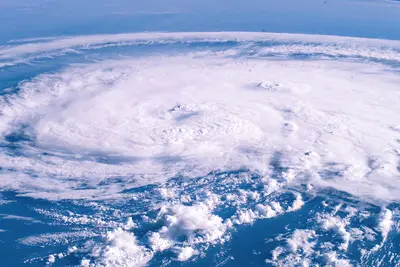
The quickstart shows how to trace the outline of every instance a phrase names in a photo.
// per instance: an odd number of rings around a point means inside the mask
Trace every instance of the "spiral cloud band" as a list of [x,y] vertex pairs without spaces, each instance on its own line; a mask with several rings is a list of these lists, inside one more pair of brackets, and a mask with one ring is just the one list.
[[[178,46],[182,43],[196,48],[176,48],[175,53],[144,55],[134,58],[106,59],[88,65],[72,66],[53,74],[43,74],[20,84],[16,93],[5,94],[1,99],[2,164],[4,176],[12,175],[14,179],[2,179],[2,187],[40,196],[45,191],[50,196],[53,191],[58,197],[80,197],[88,194],[117,193],[128,187],[163,181],[177,175],[196,177],[218,170],[247,168],[266,176],[272,159],[278,155],[292,177],[307,175],[310,182],[323,186],[333,186],[353,193],[388,199],[396,199],[400,194],[398,183],[399,124],[398,119],[399,78],[387,69],[389,64],[396,65],[400,59],[400,53],[386,41],[366,41],[369,49],[362,49],[363,39],[355,40],[355,45],[343,43],[346,39],[328,37],[328,43],[309,42],[313,36],[271,35],[240,33],[204,33],[166,34],[137,34],[123,35],[83,37],[48,40],[2,48],[2,58],[61,52],[71,50],[103,49],[107,46],[136,45],[140,44]],[[127,180],[121,188],[106,181],[118,178]],[[18,132],[25,138],[19,141],[17,150],[10,151]],[[341,173],[335,180],[320,173],[334,171]],[[227,47],[213,49],[212,45],[218,42]],[[204,48],[196,49],[197,44]]]
[[[324,195],[327,190],[344,193],[359,201],[386,206],[400,200],[400,92],[399,88],[400,44],[394,41],[322,36],[257,33],[146,33],[69,37],[14,41],[0,48],[0,70],[27,70],[28,76],[9,84],[0,96],[0,188],[23,196],[49,200],[82,200],[111,201],[113,209],[139,199],[153,203],[147,210],[138,202],[134,211],[148,217],[151,210],[158,210],[158,215],[141,224],[135,221],[118,222],[129,215],[112,216],[99,213],[98,217],[82,219],[78,214],[66,216],[42,210],[42,214],[76,225],[103,221],[111,230],[101,237],[104,243],[84,245],[91,253],[75,247],[62,255],[62,259],[76,250],[83,254],[82,266],[135,266],[147,264],[159,254],[169,250],[176,254],[176,261],[185,261],[204,252],[209,245],[227,242],[231,230],[237,226],[299,210],[307,200]],[[336,217],[334,210],[312,215],[319,223],[317,229],[294,230],[291,236],[283,237],[289,246],[278,246],[271,255],[274,264],[285,266],[307,259],[311,261],[320,256],[314,246],[320,232],[332,230],[341,240],[336,249],[327,250],[325,261],[343,265],[350,264],[343,255],[356,235],[348,229],[352,219],[364,216],[348,207],[345,217]],[[393,222],[391,210],[383,208],[377,218],[376,233],[381,233],[383,245]],[[147,236],[137,238],[129,229],[143,226]],[[157,230],[146,229],[151,220],[163,222],[163,227]],[[223,206],[232,208],[232,216],[220,215],[217,210]],[[23,244],[38,243],[47,238],[23,239]],[[146,192],[138,192],[138,188],[155,185]],[[55,64],[52,71],[41,71],[49,64]],[[367,238],[367,232],[362,232],[360,239]],[[92,232],[87,238],[101,234]]]

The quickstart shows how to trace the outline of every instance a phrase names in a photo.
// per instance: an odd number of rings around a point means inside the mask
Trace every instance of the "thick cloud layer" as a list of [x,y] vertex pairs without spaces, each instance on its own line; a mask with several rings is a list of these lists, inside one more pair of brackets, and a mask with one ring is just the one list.
[[[387,256],[393,251],[392,231],[398,228],[396,203],[400,200],[400,169],[399,78],[400,51],[398,42],[321,36],[256,33],[151,33],[53,38],[17,41],[0,49],[0,70],[33,70],[34,75],[0,92],[0,189],[31,197],[59,201],[49,202],[59,206],[53,209],[40,205],[33,210],[57,225],[66,225],[70,231],[32,235],[18,240],[24,246],[69,246],[67,250],[41,257],[39,261],[68,263],[69,257],[83,266],[140,266],[158,263],[160,255],[168,255],[168,261],[189,261],[203,256],[208,247],[228,243],[234,231],[263,219],[298,216],[306,212],[307,222],[303,224],[288,224],[280,235],[274,237],[271,255],[263,257],[269,265],[282,266],[319,262],[330,265],[351,266],[350,251],[361,251],[356,261],[368,265],[380,259],[377,251],[384,250]],[[33,224],[44,223],[34,218],[2,214],[3,219],[28,221]],[[46,60],[61,64],[48,73],[39,69]],[[391,261],[396,264],[400,259],[392,257]]]
[[[248,169],[261,175],[271,175],[271,167],[285,169],[283,177],[292,183],[308,183],[323,187],[332,187],[360,196],[383,200],[397,200],[400,195],[398,164],[400,151],[398,121],[399,78],[385,66],[371,62],[381,59],[395,65],[400,57],[396,47],[387,47],[390,42],[355,39],[353,44],[340,44],[354,39],[325,37],[332,43],[300,45],[292,39],[311,40],[312,36],[295,36],[236,33],[237,44],[226,50],[176,51],[175,55],[150,55],[139,58],[107,60],[87,65],[71,67],[54,74],[43,74],[20,85],[17,93],[3,96],[0,103],[2,150],[0,161],[2,169],[1,187],[38,197],[51,198],[113,197],[126,189],[150,183],[162,182],[175,176],[197,177],[216,170]],[[85,43],[89,46],[103,42],[120,42],[121,38],[163,42],[176,41],[190,43],[212,39],[229,40],[234,33],[188,34],[154,34],[154,41],[151,34],[98,37],[84,37],[45,41],[44,45],[20,45],[3,50],[3,55],[43,52],[45,48],[52,49]],[[271,47],[267,41],[259,42],[262,38],[275,38],[280,44]],[[297,50],[311,58],[307,61],[294,59]],[[274,54],[289,57],[284,60],[273,57]],[[240,56],[243,51],[255,51],[250,55]],[[367,44],[369,51],[358,47],[363,43]],[[361,58],[371,63],[359,63],[355,58]],[[19,148],[11,149],[16,142]]]

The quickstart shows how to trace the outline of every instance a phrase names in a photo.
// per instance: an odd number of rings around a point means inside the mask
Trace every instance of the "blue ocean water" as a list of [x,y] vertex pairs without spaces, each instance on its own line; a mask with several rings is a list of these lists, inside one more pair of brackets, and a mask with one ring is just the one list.
[[[8,266],[16,266],[24,263],[33,266],[42,266],[46,264],[47,259],[44,254],[58,254],[62,251],[67,251],[71,244],[79,245],[91,239],[95,242],[101,242],[101,238],[95,235],[107,230],[112,230],[112,226],[102,225],[97,222],[79,223],[67,221],[61,222],[56,220],[51,213],[69,216],[73,214],[101,218],[106,221],[125,220],[114,214],[116,209],[136,215],[131,217],[136,221],[142,221],[141,214],[154,215],[156,211],[149,211],[148,203],[156,204],[160,200],[150,195],[157,195],[157,186],[144,186],[125,193],[136,193],[143,198],[136,200],[98,201],[91,203],[84,201],[60,201],[52,202],[24,197],[19,197],[12,193],[3,193],[3,199],[11,202],[2,205],[1,214],[12,214],[19,217],[1,219],[0,227],[8,230],[2,233],[2,240],[1,249],[4,254],[3,265]],[[368,213],[372,215],[369,219],[359,215],[352,218],[349,227],[356,229],[366,227],[374,229],[376,222],[374,218],[379,216],[380,208],[374,205],[369,205],[353,199],[348,195],[332,191],[326,191],[324,196],[310,196],[302,210],[275,218],[257,221],[253,224],[240,226],[231,233],[231,240],[224,244],[210,247],[204,255],[188,262],[180,262],[174,261],[174,255],[170,252],[163,252],[153,258],[148,266],[267,266],[272,264],[264,261],[270,257],[274,248],[281,245],[285,246],[286,240],[276,240],[277,236],[286,235],[297,229],[313,229],[318,228],[315,218],[317,213],[331,213],[338,204],[344,210],[339,212],[339,217],[344,218],[349,215],[344,211],[350,207],[356,207],[360,213]],[[399,235],[391,234],[380,252],[370,257],[363,259],[362,266],[395,266],[399,265],[398,249]],[[342,240],[334,230],[326,232],[321,230],[318,240],[321,244],[319,248],[321,254],[311,257],[312,264],[327,265],[324,255],[329,250],[321,245],[324,241],[328,241],[334,246],[340,246]],[[372,250],[378,240],[361,240],[352,243],[346,253],[346,257],[355,265],[360,264],[360,249]],[[55,262],[53,266],[79,266],[83,257],[88,256],[86,252],[78,252],[61,258]],[[199,182],[201,178],[192,180],[185,186],[185,192],[196,194],[198,187],[204,187],[204,181]],[[222,189],[218,188],[219,175],[211,175],[209,182],[206,187],[222,193],[229,193]],[[135,233],[139,239],[145,239],[147,230],[157,229],[157,225],[146,225]],[[222,207],[215,213],[223,218],[227,218],[234,213],[234,209]],[[280,196],[280,202],[290,201],[291,195],[288,193]],[[87,235],[65,236],[59,233],[80,233],[88,231]],[[174,179],[169,182],[168,186],[185,183],[179,179]],[[399,204],[393,204],[389,206],[393,211],[399,208]],[[101,206],[112,207],[113,211],[103,211]],[[239,172],[220,174],[221,175],[238,176]],[[250,185],[245,183],[234,189],[245,188]],[[28,236],[37,236],[37,239],[24,239]],[[330,203],[328,207],[321,203]],[[288,265],[298,265],[289,262]]]
[[[73,147],[65,147],[38,141],[40,133],[32,130],[36,117],[17,117],[9,123],[12,127],[1,132],[0,147],[0,178],[7,182],[1,183],[0,208],[0,244],[1,266],[209,266],[400,266],[399,200],[376,199],[372,200],[329,187],[317,190],[309,189],[307,183],[286,184],[285,176],[289,169],[279,157],[266,163],[270,171],[267,178],[285,186],[266,194],[266,176],[245,167],[232,170],[215,170],[207,174],[189,178],[182,174],[165,178],[166,182],[154,183],[150,180],[142,185],[132,186],[135,176],[129,173],[114,174],[98,183],[91,182],[104,173],[85,174],[85,180],[69,174],[59,180],[71,182],[70,198],[58,187],[54,190],[51,184],[46,188],[39,180],[48,174],[56,176],[56,169],[70,168],[50,162],[51,170],[35,168],[51,158],[73,162],[86,162],[117,166],[140,160],[129,156],[109,154],[102,151],[75,151]],[[133,44],[128,42],[116,45],[113,41],[79,45],[55,54],[35,52],[23,54],[2,52],[19,45],[43,45],[42,40],[18,40],[25,38],[33,38],[157,31],[175,32],[240,31],[320,34],[400,40],[400,6],[393,1],[301,1],[294,4],[287,1],[222,2],[147,1],[121,1],[111,3],[104,1],[73,1],[65,2],[45,1],[34,4],[22,1],[5,1],[0,4],[0,94],[2,106],[1,112],[12,118],[18,98],[39,101],[47,93],[34,95],[47,86],[47,80],[40,80],[43,76],[55,74],[54,89],[63,82],[58,74],[75,67],[91,65],[107,60],[120,60],[192,53],[200,58],[203,53],[220,53],[239,48],[238,53],[224,55],[224,59],[247,60],[314,61],[355,62],[383,66],[391,73],[398,73],[400,48],[382,48],[393,56],[381,57],[362,53],[351,55],[322,50],[314,52],[313,48],[327,45],[309,41],[200,41]],[[173,247],[160,251],[153,250],[151,259],[135,262],[137,248],[126,247],[106,234],[119,229],[134,233],[138,246],[145,247],[140,257],[150,251],[150,235],[166,226],[170,227],[167,234],[174,243]],[[97,198],[84,192],[99,188],[114,189],[119,193],[114,196]],[[196,251],[186,260],[179,260],[179,249],[186,246],[189,241]],[[274,215],[261,215],[259,203],[279,203],[280,208],[272,207]],[[343,175],[333,167],[318,174],[324,178],[333,180]],[[200,204],[205,205],[195,211],[202,216],[209,216],[205,223],[197,223],[200,218],[181,206],[194,207]],[[156,158],[167,169],[180,159],[172,157]],[[310,49],[284,51],[278,50],[283,46],[303,46]],[[198,113],[184,113],[179,118],[184,122]],[[210,238],[217,231],[223,231],[224,240]],[[25,84],[38,81],[39,86],[29,91]],[[25,176],[32,177],[34,182],[22,183]],[[12,59],[27,59],[27,62],[11,63]],[[107,261],[111,254],[122,261]],[[397,164],[397,172],[393,175],[395,183],[400,171]],[[171,223],[173,217],[184,226]],[[65,194],[57,200],[57,190]],[[51,118],[51,112],[38,115]],[[170,110],[182,110],[178,104]],[[388,192],[397,186],[388,184]],[[74,197],[75,192],[82,192],[81,197]],[[73,102],[66,97],[65,106]],[[294,208],[297,199],[301,208]],[[263,52],[259,48],[272,49]],[[245,212],[260,212],[256,215]],[[109,249],[120,248],[117,252]]]

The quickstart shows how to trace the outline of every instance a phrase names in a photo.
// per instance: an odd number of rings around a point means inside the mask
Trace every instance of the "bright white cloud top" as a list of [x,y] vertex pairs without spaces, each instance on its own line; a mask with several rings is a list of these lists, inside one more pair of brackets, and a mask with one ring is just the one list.
[[[135,236],[128,231],[136,222],[118,224],[104,236],[104,243],[86,245],[98,266],[145,265],[156,254],[165,250],[174,251],[177,261],[185,261],[201,253],[207,245],[227,242],[230,230],[237,225],[248,224],[262,218],[270,218],[301,209],[307,199],[333,189],[349,194],[357,200],[385,205],[400,201],[400,78],[398,74],[400,62],[400,42],[338,37],[260,33],[218,33],[147,33],[56,38],[18,41],[0,48],[0,66],[4,68],[66,55],[91,56],[89,63],[73,64],[51,73],[44,73],[22,83],[0,96],[0,187],[29,197],[49,199],[109,199],[120,201],[126,197],[139,197],[127,192],[141,186],[166,183],[170,178],[179,178],[185,181],[159,189],[159,202],[155,203],[161,228],[147,233],[147,244],[138,244]],[[350,265],[339,257],[357,235],[349,228],[351,218],[361,216],[358,211],[346,210],[346,218],[337,217],[335,212],[314,216],[321,223],[317,230],[299,230],[287,239],[288,246],[277,247],[273,254],[277,265],[295,264],[300,259],[316,257],[315,244],[319,231],[333,231],[342,242],[337,249],[329,251],[326,261]],[[195,202],[192,193],[181,193],[200,177],[207,177],[205,184],[226,181],[226,191],[219,191],[214,188],[191,189],[198,198]],[[384,243],[392,227],[392,211],[388,209],[379,218],[375,231],[382,233]],[[136,47],[162,48],[132,56],[111,49],[132,49]],[[223,218],[213,212],[224,205],[235,208],[232,216]],[[90,218],[64,217],[54,216],[61,220],[71,220],[75,223],[92,223]],[[235,178],[219,174],[245,170]],[[240,185],[245,181],[254,188],[244,190]],[[90,260],[84,259],[81,266],[89,266]],[[365,229],[358,236],[367,237]],[[280,203],[280,198],[286,196],[288,200]],[[101,57],[96,56],[96,51],[102,51]]]
[[[388,200],[398,200],[400,194],[398,165],[400,144],[398,140],[400,123],[399,119],[400,79],[396,73],[390,72],[387,65],[369,62],[352,62],[351,58],[359,58],[363,61],[381,59],[398,63],[400,56],[395,42],[357,39],[345,38],[323,37],[330,42],[318,43],[318,36],[238,33],[202,33],[164,34],[135,34],[111,36],[99,36],[59,39],[6,48],[1,51],[2,55],[33,53],[78,47],[105,46],[104,42],[118,45],[122,41],[205,43],[233,41],[239,43],[235,47],[222,51],[203,50],[164,55],[152,55],[129,59],[107,60],[85,66],[72,66],[58,73],[41,75],[20,85],[20,93],[2,96],[0,129],[5,143],[14,134],[22,132],[32,140],[23,144],[24,156],[2,154],[0,158],[3,168],[13,170],[4,174],[17,177],[1,180],[2,187],[44,197],[43,191],[58,197],[110,196],[128,187],[163,181],[175,176],[196,177],[217,170],[231,170],[247,168],[262,175],[268,175],[271,161],[276,161],[285,168],[284,175],[291,183],[310,183],[319,186],[330,186],[353,194]],[[120,189],[113,183],[102,186],[103,181],[121,176],[127,180]],[[310,55],[307,61],[289,58],[301,53]],[[270,46],[274,36],[279,44]],[[92,189],[82,190],[83,183]],[[272,54],[280,57],[265,58]],[[240,56],[249,51],[253,53]]]

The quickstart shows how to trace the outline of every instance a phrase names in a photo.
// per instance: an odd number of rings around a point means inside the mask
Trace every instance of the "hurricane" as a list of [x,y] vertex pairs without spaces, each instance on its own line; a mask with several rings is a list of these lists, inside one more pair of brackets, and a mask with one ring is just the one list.
[[4,266],[244,266],[399,266],[400,196],[400,42],[395,40],[314,34],[231,31],[170,31],[76,35],[14,39],[0,46],[0,247]]

